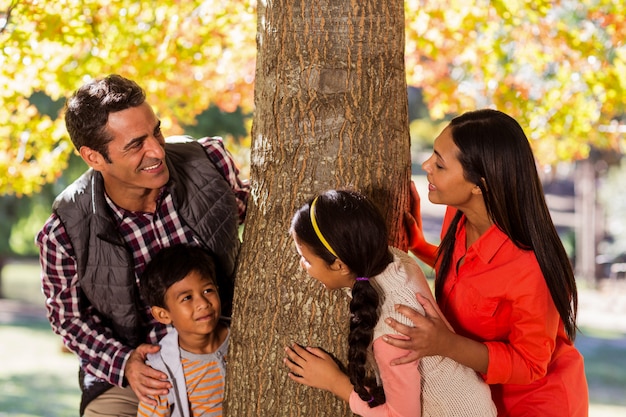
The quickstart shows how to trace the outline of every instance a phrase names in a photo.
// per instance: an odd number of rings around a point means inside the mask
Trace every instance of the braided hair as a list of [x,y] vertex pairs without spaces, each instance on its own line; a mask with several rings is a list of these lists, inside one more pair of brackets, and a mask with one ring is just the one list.
[[375,378],[367,372],[367,357],[373,338],[374,329],[379,319],[379,310],[380,296],[369,280],[382,272],[393,259],[388,247],[388,234],[385,221],[380,212],[373,203],[360,193],[350,190],[328,190],[302,206],[293,217],[290,230],[317,255],[330,266],[338,257],[358,278],[352,289],[352,297],[349,308],[351,314],[347,373],[356,393],[373,408],[386,402],[383,387],[378,385]]

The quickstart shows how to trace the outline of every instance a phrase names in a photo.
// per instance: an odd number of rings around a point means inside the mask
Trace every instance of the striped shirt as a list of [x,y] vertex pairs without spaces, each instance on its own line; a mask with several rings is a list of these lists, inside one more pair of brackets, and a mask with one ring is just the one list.
[[[87,372],[114,385],[124,386],[124,367],[132,349],[115,339],[113,332],[104,322],[99,314],[82,295],[77,272],[77,264],[68,234],[57,215],[52,214],[36,237],[36,243],[39,247],[42,272],[42,289],[45,297],[48,316],[53,330],[63,338],[65,345],[79,356]],[[132,212],[117,206],[106,196],[106,200],[117,223],[119,230],[132,254],[137,281],[148,261],[162,248],[179,243],[200,243],[190,230],[180,219],[174,207],[172,196],[166,186],[162,189],[157,201],[157,207],[154,213]],[[220,138],[204,138],[197,141],[203,145],[208,156],[229,183],[236,197],[240,221],[244,219],[249,186],[238,178],[239,172]],[[143,321],[150,327],[146,343],[156,344],[166,333],[166,327],[155,321],[150,313],[149,306],[144,305],[141,312]]]
[[[185,381],[176,381],[186,385],[187,398],[180,399],[184,402],[188,400],[188,406],[191,411],[190,415],[196,417],[221,417],[225,386],[226,356],[228,350],[229,336],[225,340],[215,353],[197,354],[186,351],[179,347],[180,357]],[[184,416],[183,410],[172,413],[173,403],[169,403],[174,395],[153,396],[157,403],[156,407],[143,402],[139,403],[137,417],[169,417],[173,415]],[[168,362],[170,367],[174,367],[172,362]]]

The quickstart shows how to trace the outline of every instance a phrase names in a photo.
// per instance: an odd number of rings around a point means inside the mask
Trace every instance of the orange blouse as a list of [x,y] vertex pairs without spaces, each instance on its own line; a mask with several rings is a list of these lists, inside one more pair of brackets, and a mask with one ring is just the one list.
[[[569,340],[534,253],[517,247],[505,234],[494,225],[466,250],[465,245],[466,237],[465,218],[462,218],[458,226],[451,267],[438,303],[444,315],[459,334],[484,343],[488,347],[489,361],[487,372],[482,376],[489,385],[500,416],[520,416],[524,415],[573,417],[588,416],[588,391],[582,356]],[[456,210],[448,208],[442,230],[442,238],[449,225]],[[457,271],[455,267],[464,255],[466,259]]]

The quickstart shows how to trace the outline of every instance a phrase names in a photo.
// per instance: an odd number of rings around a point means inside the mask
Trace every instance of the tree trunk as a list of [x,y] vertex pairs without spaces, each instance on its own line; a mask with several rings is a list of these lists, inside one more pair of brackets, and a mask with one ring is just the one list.
[[294,343],[322,347],[346,364],[349,298],[341,291],[329,292],[299,269],[297,254],[288,231],[292,214],[313,194],[330,188],[353,187],[367,194],[378,204],[388,221],[393,245],[406,249],[402,215],[407,208],[410,162],[406,79],[404,68],[404,20],[403,1],[279,0],[258,3],[258,51],[255,85],[255,112],[252,136],[251,167],[252,194],[249,203],[235,293],[225,406],[226,415],[243,417],[338,416],[351,415],[348,405],[326,392],[297,384],[289,379],[283,362],[285,346]]

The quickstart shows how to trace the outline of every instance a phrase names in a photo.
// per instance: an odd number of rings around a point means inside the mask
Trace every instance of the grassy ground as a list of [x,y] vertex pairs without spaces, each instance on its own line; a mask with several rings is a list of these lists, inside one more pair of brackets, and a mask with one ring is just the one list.
[[80,393],[78,386],[78,375],[77,361],[74,355],[62,351],[61,339],[52,332],[43,308],[43,298],[39,286],[39,267],[35,264],[10,264],[5,267],[2,278],[2,286],[7,300],[2,301],[3,307],[0,311],[0,388],[0,417],[73,417],[77,416]]
[[1,363],[0,382],[0,416],[29,417],[39,416],[52,417],[68,417],[77,415],[80,396],[77,381],[77,362],[73,354],[62,353],[60,339],[53,335],[47,322],[17,322],[8,325],[0,325],[0,358]]
[[[79,391],[77,385],[77,362],[74,355],[62,351],[60,338],[51,331],[43,312],[43,299],[39,287],[39,269],[37,263],[8,264],[3,272],[2,283],[7,300],[1,300],[0,318],[0,417],[63,417],[76,416],[79,402]],[[626,332],[589,326],[584,326],[576,342],[585,359],[591,402],[590,417],[613,417],[626,416]],[[580,295],[582,301],[590,290],[583,290]],[[19,309],[21,315],[12,314]]]

